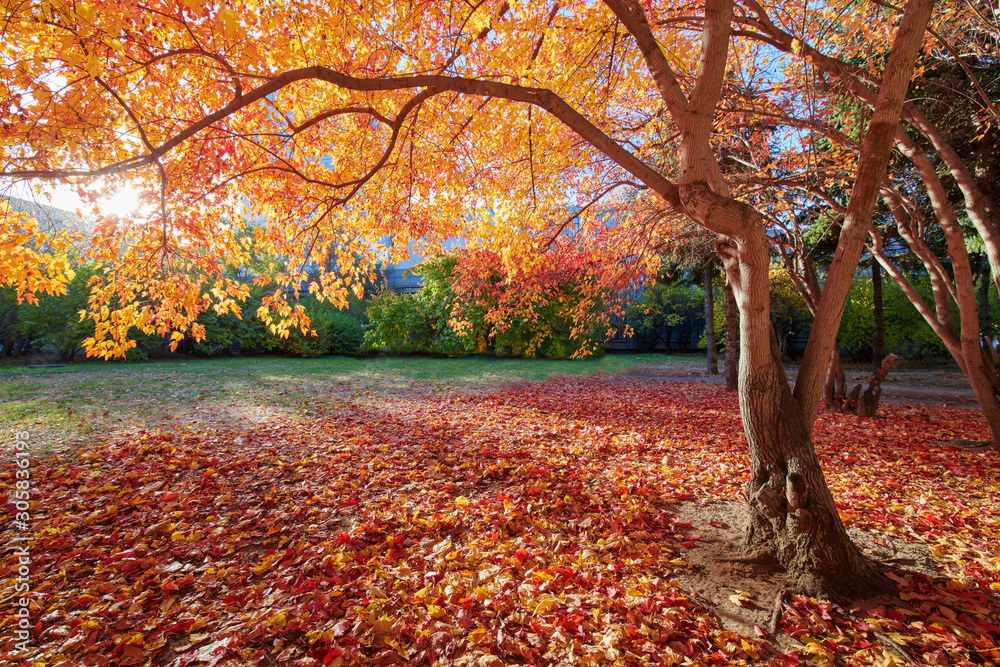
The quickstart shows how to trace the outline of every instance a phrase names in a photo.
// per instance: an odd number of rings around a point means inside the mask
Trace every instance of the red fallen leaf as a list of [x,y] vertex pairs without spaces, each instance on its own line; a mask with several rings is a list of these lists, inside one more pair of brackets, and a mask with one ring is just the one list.
[[941,648],[935,651],[923,654],[922,658],[927,664],[940,665],[949,665],[951,662],[946,654]]
[[[149,433],[81,454],[79,467],[48,473],[54,494],[40,500],[52,526],[69,535],[54,533],[45,549],[55,557],[39,565],[42,574],[67,571],[48,610],[102,604],[101,595],[116,596],[123,585],[135,587],[132,598],[150,592],[144,602],[120,600],[103,612],[113,633],[135,626],[142,607],[146,638],[172,643],[195,622],[178,623],[189,595],[205,606],[192,640],[238,633],[226,659],[271,654],[270,637],[256,631],[254,617],[241,616],[246,608],[271,609],[278,598],[295,627],[304,630],[350,619],[337,640],[346,655],[331,657],[331,665],[360,663],[387,647],[370,645],[373,602],[400,624],[400,644],[410,647],[413,664],[466,657],[459,630],[470,620],[482,629],[490,651],[499,625],[518,611],[538,609],[537,595],[577,600],[523,624],[510,623],[499,648],[514,659],[541,665],[529,642],[543,655],[564,634],[596,646],[595,631],[655,619],[665,604],[677,610],[678,631],[696,621],[706,629],[697,642],[673,642],[671,649],[696,661],[730,663],[739,641],[758,647],[754,634],[733,643],[707,622],[669,575],[642,581],[638,603],[630,589],[668,549],[667,533],[689,542],[688,531],[653,513],[631,521],[637,501],[659,503],[681,479],[695,497],[737,496],[745,453],[721,438],[733,435],[689,409],[681,422],[671,422],[668,402],[650,402],[646,415],[623,403],[621,420],[602,422],[602,428],[634,431],[664,445],[653,452],[669,473],[652,485],[628,484],[629,494],[621,494],[622,481],[641,473],[630,445],[604,448],[620,461],[576,457],[549,488],[537,484],[544,467],[574,451],[596,451],[601,442],[588,425],[575,432],[560,425],[566,418],[586,423],[588,405],[618,398],[597,393],[595,382],[552,382],[524,396],[510,396],[503,411],[493,410],[495,398],[470,398],[467,417],[485,432],[491,413],[502,412],[504,420],[488,448],[441,428],[431,433],[423,424],[444,418],[439,406],[398,401],[392,420],[366,414],[371,440],[359,441],[362,426],[328,417],[311,426],[265,425],[238,446],[217,433],[183,436]],[[937,542],[948,556],[962,556],[951,539],[979,548],[996,524],[993,496],[969,506],[958,502],[970,489],[991,489],[997,474],[977,458],[931,452],[897,436],[881,438],[878,445],[909,466],[875,466],[870,443],[846,422],[838,424],[833,447],[819,439],[846,522],[882,536],[873,548],[889,546],[893,531],[907,539]],[[913,596],[906,614],[883,608],[868,612],[870,626],[896,633],[902,624],[923,620],[927,632],[906,639],[918,660],[943,649],[954,665],[994,659],[981,645],[931,628],[943,605],[961,611],[960,621],[994,643],[1000,630],[985,621],[995,612],[993,571],[975,559],[962,557],[963,579],[946,587],[909,575],[900,587]],[[849,664],[853,653],[870,646],[861,629],[829,607],[805,599],[786,615],[793,637],[808,633],[840,663]],[[461,518],[451,514],[455,499],[440,493],[445,482],[465,494],[497,461],[512,461],[495,494],[480,488]],[[433,622],[402,604],[389,611],[374,591],[391,590],[405,596],[430,584],[425,601],[443,609]],[[170,517],[186,536],[202,531],[196,542],[142,539],[144,528]],[[159,585],[190,570],[165,570],[192,566],[195,579],[175,579],[178,601],[164,619]],[[79,621],[46,616],[35,637],[46,628],[69,632],[59,637],[87,636]],[[422,449],[454,435],[461,457],[424,459]],[[642,640],[630,629],[623,636],[633,651],[662,647],[664,641]],[[530,436],[538,413],[558,436],[543,442]],[[630,548],[594,549],[594,542],[613,534],[629,538]],[[286,636],[302,650],[320,646],[316,667],[333,638],[329,631],[314,644]],[[517,565],[537,565],[533,577],[513,577],[512,587],[498,588]],[[110,653],[109,630],[94,631],[94,652]],[[168,485],[184,502],[155,502],[153,491]],[[102,564],[98,578],[71,567],[85,558]],[[428,548],[448,536],[453,548],[427,560]],[[774,664],[807,664],[806,656],[778,654]],[[920,518],[931,511],[950,525],[933,529]],[[532,484],[542,490],[528,511],[521,503]],[[441,652],[428,646],[429,633],[445,630]],[[646,409],[649,394],[636,391],[623,397]],[[534,398],[530,418],[518,423],[517,411]],[[268,571],[256,572],[263,559],[280,555]],[[690,439],[690,423],[701,419],[697,444]],[[531,538],[548,533],[561,535],[550,544]],[[78,664],[87,656],[78,648],[67,663]],[[887,432],[894,420],[891,414],[876,427]],[[401,534],[413,553],[394,547]],[[353,532],[336,541],[336,531],[349,525]],[[578,573],[572,577],[558,574],[571,563]],[[201,477],[208,465],[219,468],[215,477]],[[513,554],[520,546],[529,556],[521,563]],[[108,505],[126,507],[111,520]],[[947,486],[939,482],[944,469],[950,469]],[[671,434],[687,428],[687,441]],[[960,456],[960,465],[948,466],[949,457]],[[577,391],[555,400],[569,386]]]
[[753,629],[755,635],[762,638],[767,636],[767,634],[758,624],[754,624]]
[[394,649],[386,649],[369,659],[366,664],[377,665],[394,664],[400,661],[400,655]]
[[456,617],[460,626],[465,629],[470,629],[475,627],[475,623],[469,616],[466,610],[462,609],[458,613]]

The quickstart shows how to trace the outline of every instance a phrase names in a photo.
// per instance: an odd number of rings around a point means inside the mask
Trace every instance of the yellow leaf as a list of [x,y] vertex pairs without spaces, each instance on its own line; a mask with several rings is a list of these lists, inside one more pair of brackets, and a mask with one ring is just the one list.
[[558,599],[550,595],[544,595],[539,601],[534,610],[535,614],[544,614],[549,612],[554,606]]
[[272,630],[280,630],[284,628],[287,622],[287,616],[284,612],[280,612],[269,617],[266,621],[266,626]]
[[439,619],[445,616],[447,612],[444,608],[434,605],[428,605],[427,609],[430,615],[435,619]]
[[77,14],[89,22],[93,22],[93,10],[87,3],[79,2],[75,6],[75,10]]
[[490,633],[483,629],[479,628],[469,633],[468,638],[469,642],[473,644],[479,644],[484,642],[488,640],[490,636]]
[[461,497],[457,497],[455,501],[457,505],[462,506],[466,506],[470,504],[470,500],[467,498],[463,497],[459,496]]
[[748,593],[741,591],[737,591],[736,593],[729,596],[730,603],[741,608],[751,607],[755,607],[756,605],[753,599]]
[[233,37],[238,36],[239,26],[239,20],[237,15],[232,9],[224,8],[219,11],[218,17],[222,21],[224,30],[227,35]]

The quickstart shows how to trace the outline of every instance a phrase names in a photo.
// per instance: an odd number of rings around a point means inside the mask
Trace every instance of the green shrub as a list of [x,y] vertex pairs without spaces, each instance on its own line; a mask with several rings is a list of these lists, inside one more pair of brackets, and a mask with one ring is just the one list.
[[266,325],[255,314],[260,305],[262,296],[260,288],[252,285],[250,296],[241,306],[241,317],[228,313],[219,315],[212,311],[202,312],[197,321],[205,327],[205,335],[203,339],[192,343],[193,352],[209,356],[228,354],[252,354],[274,349],[278,345],[270,334]]
[[329,330],[330,343],[327,350],[327,354],[350,355],[355,355],[360,352],[364,339],[364,329],[362,324],[352,315],[347,312],[329,313],[330,332]]
[[435,354],[452,357],[465,356],[475,351],[473,338],[466,336],[458,336],[449,322],[451,315],[451,303],[444,299],[434,298],[433,290],[422,291],[415,295],[400,295],[386,290],[372,301],[366,312],[368,320],[364,336],[364,348],[370,350],[380,350],[396,353],[416,353]]
[[61,362],[73,361],[84,340],[94,334],[94,322],[90,319],[80,320],[79,312],[87,308],[89,292],[88,283],[95,272],[94,266],[85,264],[75,267],[75,276],[66,286],[67,290],[65,294],[40,296],[37,305],[23,303],[18,306],[18,330],[21,335],[30,338],[34,349],[54,348]]
[[271,342],[288,356],[316,357],[328,354],[357,354],[360,350],[364,335],[363,327],[357,319],[346,312],[342,312],[328,302],[321,302],[312,295],[300,299],[310,320],[311,333],[304,334],[297,328],[290,329],[288,338],[283,339],[270,334]]

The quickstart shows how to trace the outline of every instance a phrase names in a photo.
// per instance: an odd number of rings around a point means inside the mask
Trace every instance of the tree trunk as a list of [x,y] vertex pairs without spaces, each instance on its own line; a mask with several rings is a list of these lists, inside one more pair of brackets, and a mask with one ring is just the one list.
[[836,346],[831,353],[824,385],[823,401],[826,412],[843,412],[845,403],[846,379],[839,350]]
[[990,279],[990,275],[989,264],[981,258],[980,263],[980,271],[977,295],[979,313],[980,333],[989,339],[994,339],[996,332],[990,315],[989,304],[990,290],[992,286]]
[[871,266],[872,276],[873,300],[873,329],[872,352],[872,374],[877,373],[880,369],[884,353],[884,317],[881,268],[873,257]]
[[[956,334],[953,326],[945,326],[918,294],[900,270],[890,262],[881,249],[881,240],[876,232],[873,252],[881,264],[944,343],[968,380],[979,402],[981,411],[989,426],[994,444],[1000,448],[1000,378],[997,367],[984,357],[978,326],[978,311],[971,274],[964,244],[958,227],[942,224],[955,274],[954,287],[961,320],[961,334]],[[945,313],[950,317],[950,308]]]
[[880,193],[907,89],[913,74],[913,68],[933,6],[933,0],[909,0],[894,40],[888,63],[882,77],[880,89],[862,145],[853,188],[833,259],[828,274],[795,385],[795,397],[802,407],[807,426],[811,429],[820,398],[824,375],[835,341],[852,282],[867,238],[876,201]]
[[[818,319],[824,319],[831,327],[813,326],[803,365],[812,351],[814,369],[793,397],[777,351],[769,314],[769,246],[761,213],[730,196],[711,147],[714,115],[724,81],[734,12],[732,0],[706,0],[698,72],[686,109],[672,101],[679,86],[673,77],[661,76],[655,80],[682,133],[681,178],[676,194],[659,183],[651,183],[670,205],[720,237],[717,243],[740,313],[739,403],[751,455],[751,478],[745,493],[749,515],[745,546],[750,553],[772,558],[797,580],[798,590],[835,592],[855,597],[891,588],[887,579],[874,569],[849,539],[821,470],[809,435],[822,384],[820,361],[826,365],[853,275],[857,267],[889,156],[893,132],[934,0],[909,0],[883,77],[882,89],[862,151],[855,185],[835,259],[836,271],[845,275],[818,307]],[[669,66],[644,18],[641,2],[605,0],[636,40],[653,76]],[[852,248],[844,250],[845,236]]]
[[737,305],[732,286],[727,280],[724,287],[725,301],[725,378],[726,390],[736,391],[738,380],[737,376],[738,358],[738,326]]
[[897,358],[895,354],[890,354],[881,363],[878,369],[874,371],[869,380],[869,385],[862,396],[857,408],[857,415],[860,417],[875,417],[881,396],[882,388],[882,383],[888,375],[894,362]]
[[768,246],[761,223],[756,230],[750,228],[736,250],[724,256],[740,314],[739,398],[743,423],[752,456],[751,477],[744,496],[748,506],[749,520],[745,544],[749,555],[773,559],[798,580],[795,587],[808,593],[835,592],[853,597],[867,595],[890,588],[888,581],[863,556],[848,536],[823,475],[810,438],[810,429],[799,403],[793,398],[778,351],[769,316]]
[[707,354],[707,373],[714,375],[719,374],[714,322],[714,308],[713,277],[714,267],[710,261],[704,269],[705,309],[705,331]]

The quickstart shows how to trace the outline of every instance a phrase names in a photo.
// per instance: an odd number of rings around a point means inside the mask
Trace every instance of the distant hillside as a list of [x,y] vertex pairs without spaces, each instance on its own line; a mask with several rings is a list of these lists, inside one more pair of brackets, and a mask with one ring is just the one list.
[[34,218],[43,232],[49,233],[65,229],[75,229],[88,234],[92,233],[94,222],[90,216],[79,217],[76,213],[37,202],[15,197],[0,197],[0,200],[7,200],[15,211],[22,212]]

